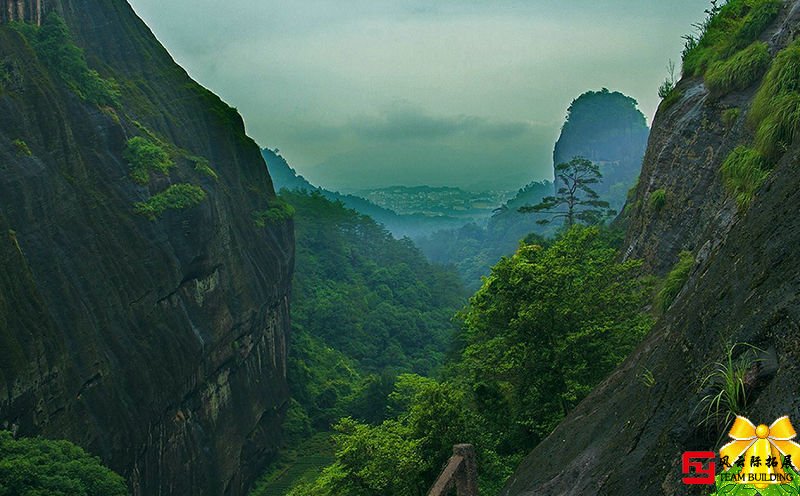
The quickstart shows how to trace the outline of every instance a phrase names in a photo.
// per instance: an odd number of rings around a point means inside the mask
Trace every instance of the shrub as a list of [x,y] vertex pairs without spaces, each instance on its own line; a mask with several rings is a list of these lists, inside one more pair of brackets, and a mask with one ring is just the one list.
[[267,226],[267,224],[276,224],[292,218],[296,212],[290,204],[279,198],[275,198],[266,210],[257,211],[253,212],[253,220],[256,227],[263,228]]
[[24,156],[28,157],[32,156],[32,152],[26,142],[21,139],[16,139],[12,141],[12,143],[16,150],[18,156]]
[[194,167],[195,171],[201,174],[211,178],[216,181],[219,177],[217,173],[211,166],[209,161],[203,157],[193,156],[188,158],[195,163]]
[[168,154],[161,145],[142,137],[139,136],[129,139],[123,152],[123,157],[130,166],[130,175],[133,180],[140,184],[148,184],[151,171],[160,172],[164,174],[168,174],[170,168],[174,166],[174,163]]
[[81,99],[100,105],[115,106],[119,104],[120,93],[117,83],[112,79],[103,79],[98,72],[89,68],[82,50],[74,44],[68,28],[63,19],[57,13],[53,12],[48,14],[40,28],[32,30],[28,28],[19,30],[31,43],[39,58],[53,70]]
[[73,495],[94,496],[124,496],[128,494],[124,479],[101,464],[99,459],[88,454],[82,449],[69,442],[27,438],[16,439],[8,432],[0,431],[0,495],[38,495],[61,496]]
[[694,265],[695,261],[694,257],[691,252],[683,251],[679,255],[679,260],[667,276],[662,287],[657,296],[660,309],[664,312],[670,307],[688,279],[690,272]]
[[663,188],[652,192],[649,198],[649,207],[652,213],[656,213],[660,212],[666,203],[666,192]]
[[745,49],[738,52],[726,60],[714,62],[709,68],[705,76],[706,85],[713,94],[722,95],[734,90],[742,90],[747,88],[759,79],[769,66],[771,60],[767,44],[762,42],[754,42]]
[[140,202],[135,204],[135,211],[151,220],[155,220],[168,209],[183,209],[195,206],[202,202],[207,196],[205,191],[198,186],[184,183],[178,183],[170,186],[165,190],[149,198],[146,202]]
[[729,194],[735,198],[738,206],[743,209],[749,205],[756,191],[763,183],[770,173],[764,169],[764,161],[761,154],[757,150],[744,146],[739,146],[730,153],[723,164],[721,170],[724,185]]
[[740,114],[740,108],[735,107],[724,110],[722,114],[722,122],[726,129],[732,127],[738,119]]

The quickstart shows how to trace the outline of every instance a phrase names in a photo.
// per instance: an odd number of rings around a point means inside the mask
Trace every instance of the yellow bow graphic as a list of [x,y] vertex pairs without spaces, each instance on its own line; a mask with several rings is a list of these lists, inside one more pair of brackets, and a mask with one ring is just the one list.
[[763,424],[756,426],[745,417],[737,417],[728,435],[734,440],[720,448],[720,457],[732,465],[741,459],[745,463],[741,471],[746,475],[738,481],[745,484],[753,484],[757,488],[763,488],[770,484],[778,484],[786,480],[786,475],[783,469],[783,457],[790,457],[788,461],[797,469],[800,464],[800,445],[792,440],[798,435],[787,416],[781,417],[769,426]]

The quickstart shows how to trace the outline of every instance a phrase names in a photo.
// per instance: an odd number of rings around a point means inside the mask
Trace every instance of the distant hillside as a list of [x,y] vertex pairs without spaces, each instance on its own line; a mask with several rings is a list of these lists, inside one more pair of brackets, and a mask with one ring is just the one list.
[[481,286],[481,276],[488,275],[492,266],[502,257],[515,251],[520,241],[531,233],[548,234],[554,230],[555,226],[543,226],[536,223],[544,216],[537,214],[523,214],[516,211],[521,206],[540,202],[545,196],[552,195],[553,183],[549,181],[531,183],[518,191],[514,197],[495,210],[485,227],[472,223],[457,229],[440,231],[416,241],[419,247],[432,262],[455,266],[468,288],[474,291]]
[[281,155],[270,149],[264,147],[262,154],[266,162],[276,190],[286,189],[292,190],[318,191],[326,198],[333,201],[340,201],[346,206],[364,215],[368,215],[384,226],[397,238],[406,237],[416,238],[427,235],[442,229],[455,229],[465,224],[464,220],[446,216],[428,216],[420,214],[408,215],[401,215],[358,196],[335,192],[318,187],[312,184],[294,170]]

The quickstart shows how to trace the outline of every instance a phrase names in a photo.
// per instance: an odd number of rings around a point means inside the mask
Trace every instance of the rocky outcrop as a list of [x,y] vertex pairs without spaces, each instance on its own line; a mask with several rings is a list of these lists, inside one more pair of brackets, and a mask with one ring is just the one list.
[[[257,145],[247,135],[237,112],[189,78],[123,0],[53,1],[47,5],[64,18],[92,68],[117,81],[121,94],[119,106],[98,106],[80,98],[36,54],[18,31],[0,24],[0,252],[0,427],[25,435],[67,438],[86,448],[128,479],[133,495],[242,495],[277,448],[282,416],[287,399],[286,346],[289,323],[289,292],[294,257],[292,221],[274,221],[258,228],[252,214],[268,208],[275,194]],[[131,136],[148,136],[164,143],[177,163],[168,177],[157,173],[145,187],[132,181],[122,152]],[[168,210],[154,222],[134,211],[134,205],[178,182],[200,185],[208,197],[196,207]],[[218,176],[196,172],[197,157],[207,160]]]
[[[584,157],[598,164],[603,177],[593,188],[603,201],[608,201],[615,210],[619,211],[625,202],[627,192],[635,183],[640,172],[649,132],[644,115],[637,108],[638,103],[633,99],[618,92],[612,92],[604,88],[599,91],[591,91],[583,94],[573,101],[568,110],[568,115],[554,148],[553,156],[554,166],[568,162],[577,156]],[[562,186],[557,176],[554,185],[556,191]]]
[[40,25],[42,20],[45,6],[45,0],[0,0],[0,23],[4,23],[13,21],[24,22],[28,22]]
[[[508,496],[535,495],[655,495],[708,494],[708,486],[692,487],[682,484],[680,460],[683,451],[716,448],[725,436],[724,428],[703,425],[701,381],[713,362],[723,359],[734,343],[747,343],[762,349],[762,361],[753,365],[747,377],[748,401],[746,414],[759,422],[769,423],[784,414],[800,420],[800,408],[792,385],[799,381],[800,293],[800,216],[796,215],[800,199],[800,147],[793,145],[783,156],[747,210],[739,210],[726,193],[718,170],[731,149],[752,139],[752,131],[745,123],[755,87],[712,100],[701,78],[690,78],[678,83],[683,96],[669,108],[660,108],[653,127],[640,182],[627,211],[628,230],[626,256],[644,259],[649,270],[662,275],[677,261],[679,251],[687,249],[696,254],[697,262],[684,289],[641,346],[540,444],[519,467],[501,494]],[[787,2],[779,16],[762,36],[773,55],[791,41],[800,23],[800,1]],[[659,212],[647,207],[650,194],[658,190],[666,191],[666,203]],[[736,107],[742,111],[737,122],[723,124],[722,111]]]

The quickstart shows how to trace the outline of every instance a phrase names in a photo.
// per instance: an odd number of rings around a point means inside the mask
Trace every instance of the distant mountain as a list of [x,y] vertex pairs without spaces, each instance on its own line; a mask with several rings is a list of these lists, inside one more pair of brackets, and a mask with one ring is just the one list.
[[[582,156],[600,164],[604,180],[594,186],[595,191],[617,211],[622,210],[628,192],[635,184],[639,174],[649,133],[645,118],[638,109],[636,100],[617,92],[604,90],[586,92],[572,102],[560,136],[554,148],[554,165],[571,160],[574,156]],[[520,240],[530,235],[550,236],[560,227],[560,223],[541,225],[536,222],[548,217],[546,214],[524,214],[517,212],[520,206],[538,204],[545,196],[552,196],[557,185],[548,181],[531,183],[519,191],[516,196],[495,210],[485,227],[471,225],[432,234],[418,241],[418,245],[432,261],[455,266],[469,289],[479,289],[482,278],[500,258],[515,251]]]
[[620,211],[625,202],[628,190],[635,184],[639,174],[649,134],[645,116],[638,110],[636,100],[621,93],[604,88],[599,91],[590,91],[583,94],[573,101],[568,110],[568,114],[559,138],[554,148],[554,165],[566,162],[577,156],[581,156],[599,164],[603,177],[600,184],[595,185],[593,189],[616,210]]
[[319,191],[324,197],[332,201],[339,201],[347,207],[372,218],[385,226],[396,238],[407,237],[416,238],[427,235],[440,230],[459,228],[465,224],[465,220],[447,216],[430,216],[421,214],[405,215],[400,215],[389,209],[381,207],[370,201],[361,197],[332,191],[313,185],[301,175],[297,173],[278,152],[264,147],[262,154],[276,190],[286,189],[291,190]]

